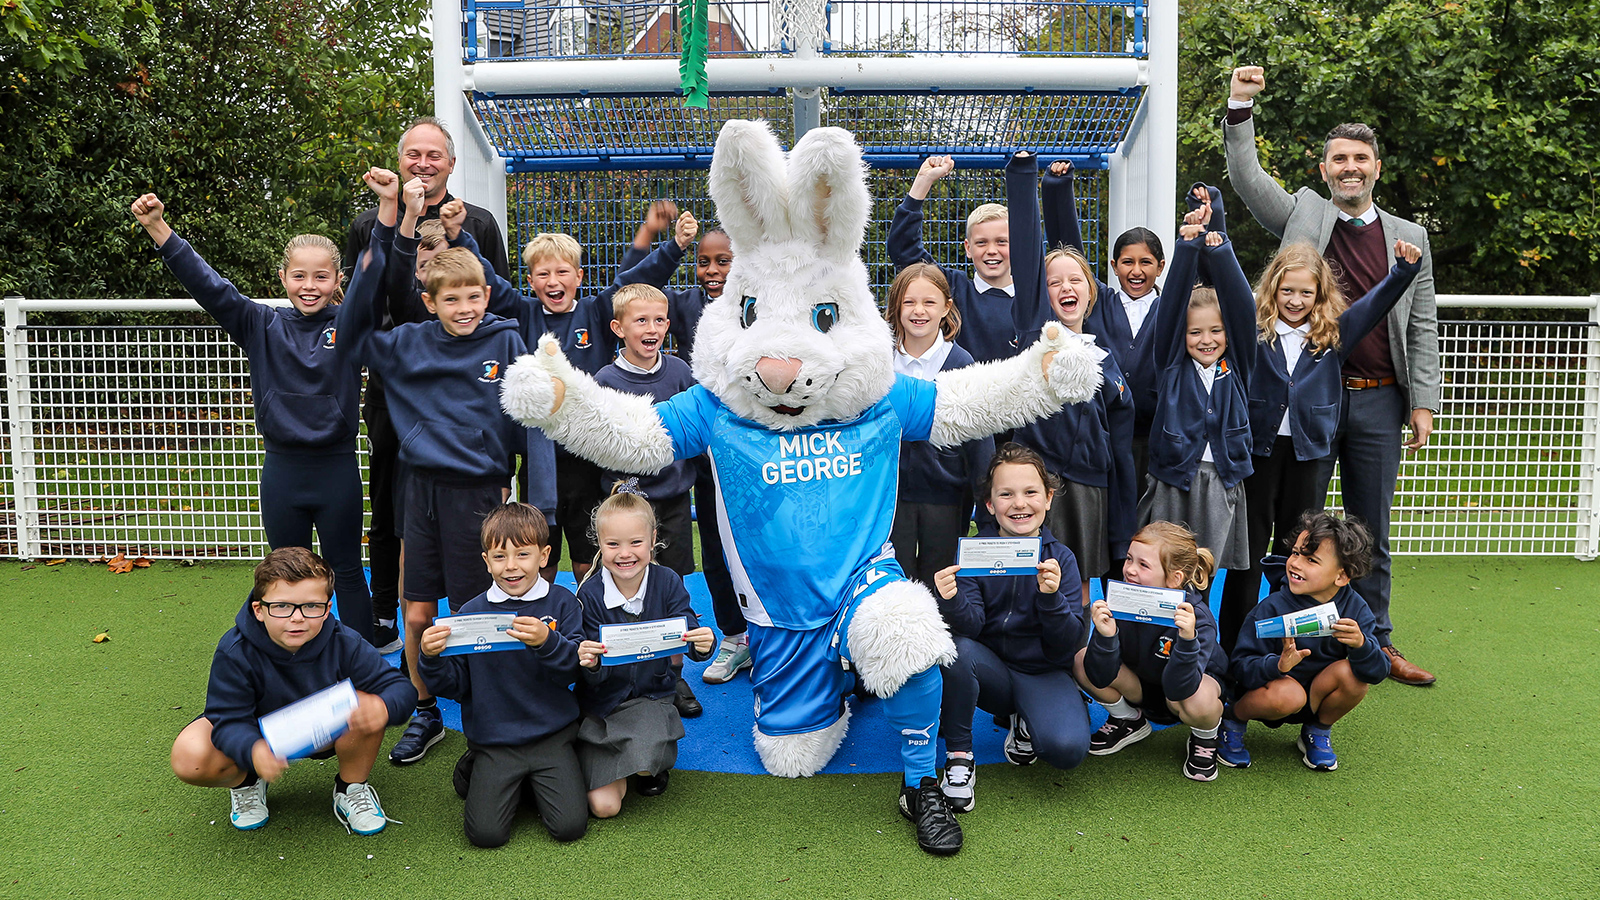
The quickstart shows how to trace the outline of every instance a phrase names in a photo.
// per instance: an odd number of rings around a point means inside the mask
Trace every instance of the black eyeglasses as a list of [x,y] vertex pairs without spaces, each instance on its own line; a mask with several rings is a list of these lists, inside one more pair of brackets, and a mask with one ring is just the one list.
[[274,602],[262,604],[270,616],[278,618],[291,618],[297,610],[306,618],[314,619],[324,617],[328,612],[331,605],[327,602],[311,602],[305,603]]

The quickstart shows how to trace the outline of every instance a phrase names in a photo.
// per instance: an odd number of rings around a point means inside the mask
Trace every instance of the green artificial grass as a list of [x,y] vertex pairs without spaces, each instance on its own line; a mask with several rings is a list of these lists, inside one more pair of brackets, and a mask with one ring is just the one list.
[[800,780],[677,771],[661,799],[629,798],[619,819],[593,823],[586,839],[557,846],[527,811],[506,849],[479,852],[466,843],[448,773],[464,742],[454,733],[419,765],[397,769],[380,760],[372,780],[397,823],[375,838],[348,837],[329,811],[334,765],[300,761],[269,793],[272,822],[258,833],[237,833],[228,823],[227,793],[179,784],[166,765],[172,740],[202,709],[209,658],[249,588],[245,564],[156,565],[121,576],[84,562],[53,566],[0,563],[0,628],[8,638],[0,678],[0,897],[716,897],[1195,897],[1477,898],[1594,896],[1600,888],[1597,746],[1600,742],[1599,568],[1568,559],[1402,558],[1397,567],[1398,645],[1441,679],[1427,690],[1385,683],[1334,732],[1340,771],[1312,774],[1292,751],[1295,729],[1250,728],[1254,767],[1196,785],[1178,774],[1184,730],[1168,730],[1111,758],[1091,758],[1073,772],[982,764],[964,851],[950,859],[925,857],[895,808],[896,775],[832,775]]

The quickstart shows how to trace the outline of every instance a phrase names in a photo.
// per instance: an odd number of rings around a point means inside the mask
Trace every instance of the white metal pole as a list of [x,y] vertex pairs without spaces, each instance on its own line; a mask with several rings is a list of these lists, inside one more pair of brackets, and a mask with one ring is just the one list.
[[1178,16],[1178,0],[1152,0],[1149,4],[1146,37],[1149,49],[1148,84],[1144,96],[1143,124],[1139,135],[1146,151],[1144,220],[1141,224],[1156,232],[1170,248],[1176,233],[1174,212],[1177,200]]
[[39,494],[27,342],[25,331],[26,315],[22,308],[22,297],[13,294],[5,297],[4,349],[6,361],[6,405],[11,437],[11,453],[18,556],[25,560],[43,556],[39,512]]
[[503,235],[508,235],[505,163],[481,134],[465,95],[466,83],[462,41],[463,16],[459,0],[433,0],[432,11],[434,94],[434,115],[445,123],[456,143],[457,163],[450,180],[450,192],[466,201],[486,208],[494,215]]
[[1600,557],[1600,292],[1591,297],[1586,361],[1578,492],[1575,555],[1578,559],[1588,561]]

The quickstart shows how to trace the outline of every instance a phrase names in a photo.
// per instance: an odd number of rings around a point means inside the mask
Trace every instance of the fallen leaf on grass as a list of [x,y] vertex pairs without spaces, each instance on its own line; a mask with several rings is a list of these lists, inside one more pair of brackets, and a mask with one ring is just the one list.
[[120,574],[131,572],[134,567],[134,562],[127,559],[123,553],[119,552],[116,556],[106,561],[108,569],[113,573]]
[[47,566],[55,566],[62,565],[68,561],[64,558],[48,560],[45,564]]
[[105,632],[101,632],[92,638],[92,642],[97,643],[104,643],[110,641],[109,634]]
[[132,566],[136,568],[149,568],[152,564],[148,558],[142,556],[132,561]]

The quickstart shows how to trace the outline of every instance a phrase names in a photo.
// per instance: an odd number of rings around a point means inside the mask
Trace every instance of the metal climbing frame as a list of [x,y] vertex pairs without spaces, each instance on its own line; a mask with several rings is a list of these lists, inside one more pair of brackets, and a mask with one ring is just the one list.
[[[1176,0],[1041,2],[711,1],[707,70],[711,97],[707,109],[685,108],[679,96],[677,4],[672,2],[572,0],[434,0],[435,35],[459,34],[460,41],[435,40],[435,113],[463,134],[453,191],[490,209],[516,212],[501,225],[517,236],[561,226],[572,230],[602,269],[641,208],[611,207],[605,214],[523,218],[542,209],[527,196],[575,205],[591,195],[645,201],[631,186],[654,183],[680,202],[703,196],[703,178],[672,179],[658,173],[706,169],[717,132],[728,118],[765,118],[786,144],[814,125],[838,125],[854,132],[871,167],[887,171],[914,169],[927,155],[952,154],[963,172],[994,172],[1013,149],[1034,149],[1044,161],[1070,158],[1080,171],[1085,235],[1093,245],[1137,223],[1167,234],[1173,229],[1176,145]],[[998,178],[965,174],[945,184],[968,204],[998,199]],[[875,198],[898,199],[909,177],[875,179]],[[929,218],[930,229],[960,221],[962,208],[942,222]]]

